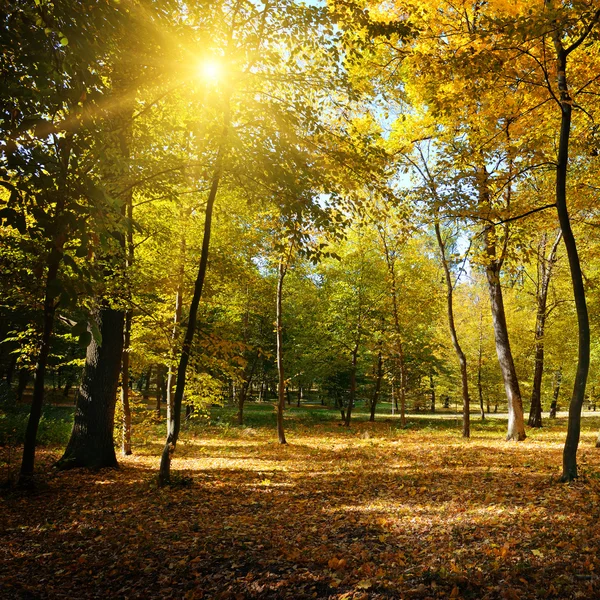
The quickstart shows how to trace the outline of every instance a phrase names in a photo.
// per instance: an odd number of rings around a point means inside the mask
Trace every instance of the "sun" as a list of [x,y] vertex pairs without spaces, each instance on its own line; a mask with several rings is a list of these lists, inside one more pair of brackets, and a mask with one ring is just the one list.
[[221,65],[218,60],[214,59],[203,59],[199,64],[198,69],[198,73],[200,77],[206,81],[210,81],[215,82],[219,80],[222,74],[223,69]]

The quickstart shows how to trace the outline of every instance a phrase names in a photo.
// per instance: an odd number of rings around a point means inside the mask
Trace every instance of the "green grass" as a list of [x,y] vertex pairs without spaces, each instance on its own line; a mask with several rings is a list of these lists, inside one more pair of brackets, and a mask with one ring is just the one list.
[[[39,445],[65,445],[68,441],[73,421],[73,407],[58,407],[45,405],[43,409],[39,425],[37,440]],[[30,410],[29,405],[2,405],[0,409],[0,445],[5,446],[22,445]]]

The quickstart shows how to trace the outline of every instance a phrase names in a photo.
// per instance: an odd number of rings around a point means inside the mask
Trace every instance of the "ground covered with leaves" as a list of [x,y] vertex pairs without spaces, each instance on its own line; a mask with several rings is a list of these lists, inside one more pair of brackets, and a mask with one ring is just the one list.
[[53,472],[50,467],[61,449],[42,448],[38,468],[46,476],[33,494],[5,489],[1,497],[0,592],[1,598],[207,598],[238,599],[315,598],[350,599],[407,598],[521,599],[526,598],[600,598],[600,451],[593,448],[599,419],[588,419],[580,447],[581,477],[571,485],[558,484],[565,422],[529,434],[528,440],[517,444],[502,441],[502,422],[475,425],[472,438],[464,441],[452,423],[421,420],[404,430],[388,419],[374,424],[361,422],[346,430],[334,423],[298,424],[288,433],[288,446],[278,445],[271,427],[224,428],[209,427],[185,434],[173,461],[174,486],[159,489],[156,484],[160,439],[137,445],[133,456],[120,459],[120,470]]

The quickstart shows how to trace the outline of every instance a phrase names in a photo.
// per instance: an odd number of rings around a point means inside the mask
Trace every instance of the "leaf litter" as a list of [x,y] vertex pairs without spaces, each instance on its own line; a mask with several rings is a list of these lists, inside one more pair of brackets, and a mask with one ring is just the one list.
[[173,486],[160,489],[156,486],[159,444],[145,444],[135,456],[121,458],[119,470],[51,472],[50,465],[59,456],[50,449],[41,450],[41,469],[49,473],[33,495],[7,491],[1,499],[0,598],[87,598],[282,599],[327,598],[339,600],[461,598],[465,599],[600,598],[600,471],[584,464],[582,477],[570,486],[557,483],[562,450],[559,432],[545,431],[517,445],[481,436],[464,441],[447,432],[397,431],[382,423],[356,425],[352,430],[316,427],[296,430],[290,444],[279,447],[269,430],[256,429],[255,435],[229,433],[226,439],[208,428],[205,436],[180,445],[172,465],[180,473]]

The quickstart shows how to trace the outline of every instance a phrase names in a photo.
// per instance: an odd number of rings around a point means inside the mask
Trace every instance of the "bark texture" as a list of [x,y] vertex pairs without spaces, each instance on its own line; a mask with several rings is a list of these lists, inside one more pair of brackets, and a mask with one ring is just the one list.
[[74,421],[70,439],[63,456],[57,464],[57,468],[64,469],[79,467],[93,468],[117,467],[113,436],[114,424],[114,415],[122,353],[124,316],[123,311],[113,309],[108,306],[100,306],[92,312],[91,318],[94,319],[102,337],[101,346],[94,338],[88,347],[81,385],[77,394]]

